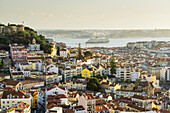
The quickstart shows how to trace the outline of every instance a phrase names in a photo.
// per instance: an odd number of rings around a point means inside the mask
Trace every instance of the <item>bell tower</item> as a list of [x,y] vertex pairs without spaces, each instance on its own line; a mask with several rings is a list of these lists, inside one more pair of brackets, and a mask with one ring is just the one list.
[[34,37],[32,40],[33,45],[34,44],[36,44],[36,39]]

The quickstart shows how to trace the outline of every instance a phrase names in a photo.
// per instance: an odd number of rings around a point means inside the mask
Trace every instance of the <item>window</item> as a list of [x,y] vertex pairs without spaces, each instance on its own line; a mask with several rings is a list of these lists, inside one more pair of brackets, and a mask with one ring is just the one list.
[[2,102],[5,103],[5,101]]
[[9,101],[6,102],[9,104]]

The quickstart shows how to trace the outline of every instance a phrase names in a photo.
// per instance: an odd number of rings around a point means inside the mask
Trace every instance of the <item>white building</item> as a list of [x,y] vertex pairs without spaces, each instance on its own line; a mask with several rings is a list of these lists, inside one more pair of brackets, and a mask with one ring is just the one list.
[[61,49],[60,52],[60,56],[63,57],[67,57],[67,50],[65,49]]
[[130,42],[126,44],[126,47],[129,48],[134,49],[135,47],[135,43],[134,42]]
[[[79,68],[75,69],[77,68],[72,67],[74,68],[68,67],[67,67],[63,70],[61,70],[62,74],[63,75],[65,79],[72,78],[74,76],[78,76],[76,75],[81,73],[80,72],[81,68]],[[77,70],[79,71],[77,74]]]
[[30,69],[26,69],[22,70],[22,71],[24,75],[24,77],[30,77],[31,71],[30,73]]
[[116,68],[116,77],[121,79],[122,80],[126,81],[131,79],[130,70],[130,68],[128,67],[120,67]]
[[161,71],[160,72],[160,80],[164,82],[170,81],[170,66],[166,66],[168,67],[163,67]]
[[52,108],[47,110],[47,113],[63,113],[62,107],[54,107]]
[[70,52],[70,57],[76,57],[77,55],[77,53],[75,52]]
[[31,105],[31,97],[28,96],[23,93],[25,92],[18,90],[13,89],[15,88],[8,87],[6,88],[5,88],[2,94],[1,101],[1,109],[4,110],[12,106],[13,105],[17,104],[17,103],[22,101],[23,102],[29,105],[30,107]]
[[46,94],[47,95],[51,95],[56,93],[57,94],[63,94],[67,95],[67,89],[65,88],[60,88],[56,86],[52,87],[54,88],[47,89]]
[[137,72],[131,71],[130,74],[131,81],[136,81],[138,78],[139,80],[140,72]]
[[40,51],[40,44],[38,44],[36,43],[36,39],[34,37],[32,40],[32,43],[29,43],[28,46],[28,50],[31,51]]
[[51,73],[53,72],[58,74],[58,67],[57,67],[53,64],[48,65],[46,67],[48,72]]
[[45,73],[47,74],[43,73],[45,74],[38,75],[38,78],[44,81],[46,81],[44,82],[48,85],[51,84],[55,82],[58,82],[62,80],[62,76],[55,73]]
[[74,112],[75,113],[87,113],[87,112],[84,108],[84,107],[80,105],[81,106],[73,106],[73,108],[72,108]]
[[105,66],[104,73],[104,75],[111,75],[111,70],[110,66]]
[[[35,70],[42,71],[42,60],[36,59],[34,60],[29,60],[30,70]],[[35,62],[35,60],[36,60],[36,61]]]
[[0,59],[2,59],[8,57],[9,57],[9,52],[4,50],[0,50]]
[[142,91],[138,91],[126,90],[116,90],[116,97],[121,97],[121,96],[125,97],[129,97],[134,96],[134,94],[138,95],[142,95]]
[[[46,93],[47,97],[47,98],[54,97],[55,99],[55,96],[60,97],[61,103],[61,104],[66,105],[70,104],[68,103],[67,90],[66,88],[60,88],[56,86],[53,88],[47,89]],[[47,104],[48,104],[48,103],[47,102]]]

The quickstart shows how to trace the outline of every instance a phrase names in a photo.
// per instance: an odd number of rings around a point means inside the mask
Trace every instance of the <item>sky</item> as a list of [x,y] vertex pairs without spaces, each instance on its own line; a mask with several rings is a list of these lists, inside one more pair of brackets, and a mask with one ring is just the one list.
[[170,0],[0,0],[0,23],[6,24],[11,23],[21,24],[24,20],[24,25],[31,27],[35,29],[155,29],[153,28],[163,29],[170,28]]

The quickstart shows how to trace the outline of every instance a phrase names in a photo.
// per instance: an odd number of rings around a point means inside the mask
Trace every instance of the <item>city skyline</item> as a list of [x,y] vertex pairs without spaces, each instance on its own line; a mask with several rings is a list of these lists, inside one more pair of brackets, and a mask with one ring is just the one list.
[[161,29],[169,29],[170,23],[169,24],[170,16],[170,1],[166,0],[163,1],[159,0],[149,0],[151,1],[143,0],[106,0],[108,1],[100,0],[92,0],[94,1],[86,0],[87,1],[79,0],[74,0],[70,1],[62,0],[63,1],[55,0],[51,0],[50,2],[46,0],[35,0],[37,1],[29,0],[30,1],[22,0],[17,0],[13,1],[7,0],[0,0],[0,22],[5,24],[10,23],[16,23],[22,24],[23,20],[25,25],[37,29],[152,29],[156,28]]

